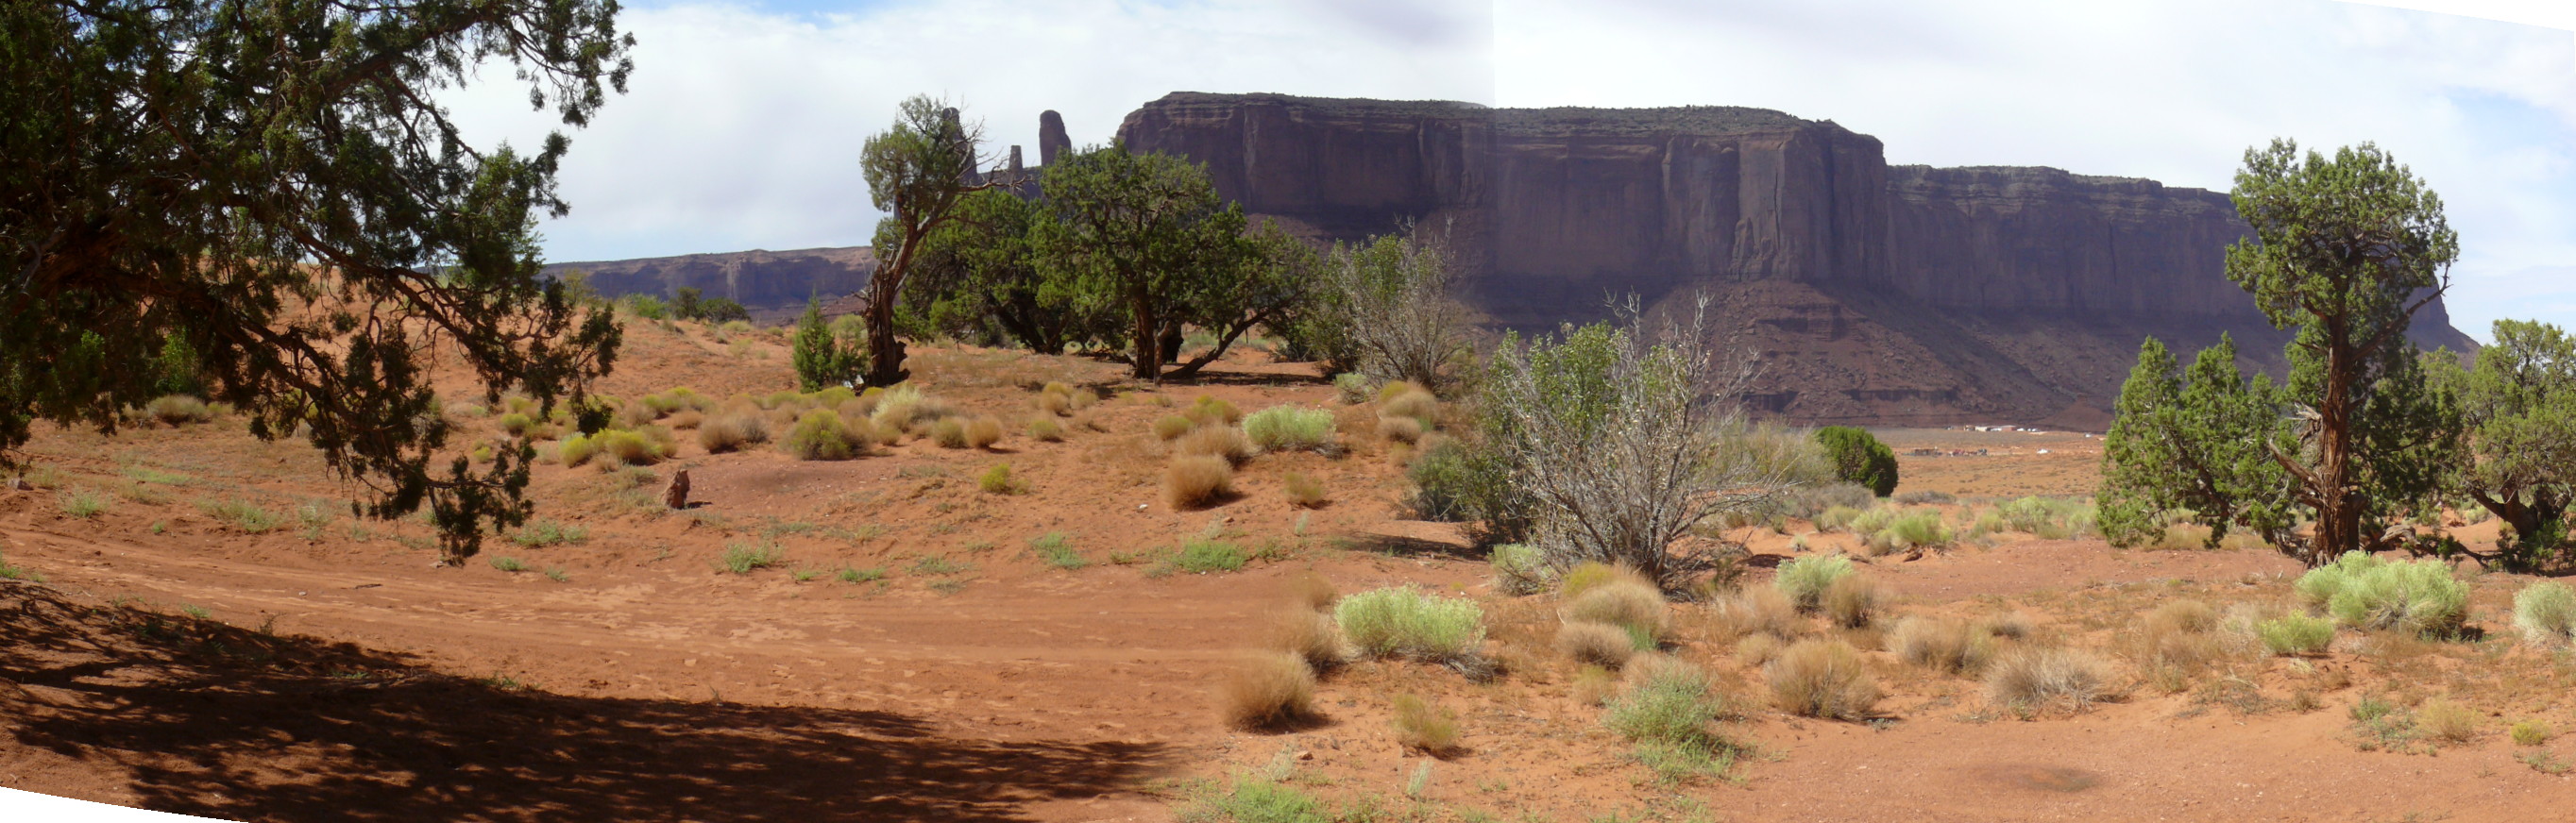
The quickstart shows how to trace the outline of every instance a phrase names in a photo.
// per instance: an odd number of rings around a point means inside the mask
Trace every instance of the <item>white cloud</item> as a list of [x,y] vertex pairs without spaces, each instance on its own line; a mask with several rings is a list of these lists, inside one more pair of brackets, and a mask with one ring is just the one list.
[[[2225,190],[2245,148],[2284,135],[2321,148],[2373,139],[2442,191],[2465,247],[2451,308],[2460,328],[2478,335],[2492,317],[2533,315],[2576,326],[2576,38],[2567,31],[2323,0],[1815,0],[1617,0],[1579,5],[1530,0],[1443,3],[1068,0],[908,2],[822,15],[686,0],[629,11],[624,22],[639,37],[632,93],[613,100],[576,140],[562,178],[574,214],[546,225],[550,257],[567,260],[864,243],[876,219],[856,170],[855,151],[909,93],[948,94],[985,122],[995,151],[1020,143],[1035,162],[1037,112],[1059,109],[1077,143],[1104,141],[1135,106],[1175,90],[1466,100],[1504,105],[1752,105],[1833,121],[1884,140],[1891,163],[2047,165]],[[450,97],[475,133],[532,143],[548,126],[505,81]]]

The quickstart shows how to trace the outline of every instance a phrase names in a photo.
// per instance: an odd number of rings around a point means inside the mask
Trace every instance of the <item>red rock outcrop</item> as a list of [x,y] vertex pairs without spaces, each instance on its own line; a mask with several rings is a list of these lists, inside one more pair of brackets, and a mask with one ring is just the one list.
[[876,258],[867,246],[776,251],[760,250],[624,260],[551,263],[544,268],[545,276],[559,276],[574,269],[585,272],[593,289],[610,297],[639,293],[669,298],[680,287],[699,287],[706,297],[727,297],[753,309],[802,307],[810,296],[828,300],[862,290],[875,268]]
[[[2108,406],[2143,334],[2183,347],[2205,345],[2224,330],[2261,353],[2281,340],[2223,273],[2223,248],[2248,232],[2224,194],[2129,178],[2089,177],[2046,168],[1938,168],[1886,165],[1880,141],[1833,124],[1747,107],[1493,109],[1472,104],[1174,93],[1130,113],[1118,133],[1132,151],[1166,151],[1205,163],[1220,193],[1312,237],[1353,240],[1413,221],[1452,231],[1475,303],[1502,324],[1532,328],[1594,316],[1606,295],[1633,293],[1653,302],[1684,288],[1722,292],[1736,301],[1772,364],[1761,404],[1779,415],[1812,420],[1931,423],[1981,419],[2092,421]],[[2417,320],[2417,337],[2428,345],[2469,346],[2437,304]]]

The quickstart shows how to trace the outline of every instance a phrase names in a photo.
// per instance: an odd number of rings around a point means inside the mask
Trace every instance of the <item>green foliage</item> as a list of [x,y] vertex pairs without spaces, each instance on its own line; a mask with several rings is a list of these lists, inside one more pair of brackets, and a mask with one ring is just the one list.
[[1008,463],[998,463],[978,477],[978,487],[986,493],[1007,495],[1020,493],[1023,489],[1023,485],[1013,477]]
[[1248,778],[1237,778],[1224,793],[1211,792],[1197,798],[1180,812],[1180,818],[1191,823],[1332,823],[1353,818],[1335,816],[1325,803],[1306,791]]
[[2093,502],[2059,498],[2025,497],[2000,504],[1994,512],[1996,529],[2022,532],[2046,539],[2066,539],[2084,536],[2096,529],[2097,507]]
[[1882,554],[1921,548],[1935,548],[1950,545],[1953,541],[1953,536],[1938,511],[1925,509],[1908,512],[1895,517],[1883,528],[1870,535],[1867,541],[1871,548]]
[[896,120],[885,130],[867,138],[860,152],[863,176],[867,180],[873,205],[886,216],[878,224],[873,245],[880,262],[867,287],[866,339],[852,348],[852,360],[862,362],[868,385],[883,386],[904,382],[909,373],[902,368],[906,348],[896,336],[896,315],[910,275],[930,245],[930,236],[956,217],[960,205],[971,193],[1011,181],[966,182],[982,169],[981,123],[965,120],[945,101],[917,94],[902,101]]
[[750,317],[748,309],[732,299],[722,297],[704,298],[702,290],[694,287],[681,287],[676,289],[670,305],[670,314],[677,319],[713,323],[749,322]]
[[848,427],[836,412],[824,409],[816,409],[803,414],[781,444],[786,451],[802,460],[846,460],[860,454],[865,447],[861,438],[854,437]]
[[[2338,623],[2366,630],[2394,629],[2429,635],[2454,634],[2466,619],[2467,587],[2454,578],[2448,565],[2437,559],[2402,562],[2380,562],[2353,551],[2331,564],[2311,570],[2294,586],[2302,597],[2312,599],[2323,593],[2325,609]],[[2356,556],[2367,562],[2355,562]]]
[[1812,436],[1823,450],[1839,482],[1856,484],[1870,489],[1879,497],[1888,497],[1899,483],[1897,461],[1892,449],[1865,430],[1852,427],[1830,426],[1817,429]]
[[1330,448],[1334,442],[1335,422],[1333,415],[1328,411],[1283,405],[1257,412],[1243,419],[1242,428],[1254,444],[1267,451],[1282,451],[1302,449],[1323,450]]
[[1043,223],[1055,218],[1040,202],[995,188],[966,195],[957,206],[958,217],[929,234],[905,287],[900,323],[917,334],[942,336],[988,344],[1011,341],[1042,354],[1060,354],[1070,345],[1100,338],[1105,330],[1114,332],[1118,320],[1111,306],[1082,291],[1069,272],[1045,265],[1038,248]]
[[1530,513],[1534,506],[1527,493],[1511,484],[1507,457],[1480,442],[1446,439],[1418,455],[1405,472],[1415,489],[1407,504],[1423,520],[1471,523],[1470,533],[1481,543],[1516,542],[1528,537],[1531,527]]
[[2518,593],[2514,600],[2514,623],[2530,643],[2544,647],[2564,645],[2576,640],[2576,590],[2556,581],[2545,581],[2531,584]]
[[729,543],[715,564],[720,570],[739,575],[748,573],[754,570],[776,566],[783,562],[783,548],[774,542],[763,541],[754,543]]
[[1184,542],[1181,550],[1173,559],[1173,566],[1180,571],[1193,574],[1236,571],[1241,569],[1248,559],[1244,552],[1232,543],[1215,540],[1193,539]]
[[1400,233],[1376,236],[1356,245],[1335,244],[1317,274],[1322,283],[1291,319],[1274,325],[1287,340],[1290,359],[1320,361],[1327,373],[1355,372],[1380,381],[1401,381],[1435,391],[1448,384],[1446,368],[1470,353],[1466,314],[1450,294],[1460,271],[1440,231],[1413,225]]
[[178,0],[164,3],[0,3],[0,69],[8,110],[0,146],[0,270],[11,273],[0,295],[0,468],[14,467],[37,419],[114,431],[117,410],[186,388],[242,409],[260,439],[303,436],[356,491],[368,516],[393,519],[428,507],[449,560],[475,553],[482,537],[524,521],[528,454],[509,450],[479,472],[464,459],[441,459],[450,431],[434,423],[431,357],[468,364],[486,392],[521,390],[547,403],[578,397],[612,363],[621,334],[612,317],[579,306],[540,274],[535,221],[565,212],[554,178],[570,143],[558,134],[533,141],[534,151],[468,144],[440,101],[488,76],[479,66],[509,62],[521,89],[571,126],[583,126],[630,70],[611,2],[316,4],[282,6]]
[[2247,290],[2274,326],[2299,328],[2289,348],[2285,402],[2314,411],[2313,424],[2276,437],[2265,430],[2235,432],[2275,439],[2276,460],[2294,465],[2289,472],[2299,503],[2315,513],[2314,544],[2303,552],[2311,563],[2357,548],[2376,547],[2388,527],[2429,506],[2459,447],[2458,410],[2444,393],[2428,390],[2418,356],[2405,334],[2414,314],[2448,288],[2447,267],[2458,255],[2457,236],[2448,226],[2440,199],[2406,168],[2371,143],[2340,149],[2331,159],[2277,139],[2267,149],[2248,149],[2231,197],[2254,232],[2227,250],[2226,276]]
[[1461,662],[1475,658],[1485,640],[1481,608],[1468,597],[1444,598],[1409,587],[1389,587],[1347,595],[1335,605],[1335,617],[1348,639],[1364,653],[1376,656],[1403,656],[1442,662]]
[[285,518],[249,501],[236,499],[220,501],[204,501],[199,503],[200,510],[209,516],[241,532],[253,534],[263,533],[277,528],[285,523]]
[[489,563],[493,568],[508,573],[517,573],[526,571],[530,568],[525,562],[514,557],[504,556],[496,556],[489,559]]
[[1490,559],[1498,586],[1508,593],[1516,595],[1534,594],[1547,588],[1550,574],[1543,555],[1537,548],[1519,544],[1498,544],[1490,549]]
[[94,519],[109,508],[109,503],[106,497],[92,490],[83,489],[62,494],[59,500],[61,510],[67,515],[77,519]]
[[829,387],[847,387],[859,374],[866,358],[865,344],[855,340],[845,343],[834,335],[824,319],[818,301],[809,300],[808,307],[800,319],[792,341],[791,362],[797,374],[801,392],[817,392]]
[[1847,558],[1839,555],[1818,555],[1792,558],[1780,564],[1776,571],[1774,585],[1799,611],[1814,612],[1819,608],[1825,591],[1838,579],[1853,572],[1852,562]]
[[589,536],[586,529],[576,525],[567,525],[553,520],[539,519],[530,522],[512,537],[513,541],[520,545],[533,548],[565,544],[575,544],[585,542]]
[[2198,353],[2187,375],[2177,375],[2174,361],[2159,340],[2148,338],[2115,406],[2116,419],[2105,439],[2103,464],[2104,480],[2095,500],[2104,536],[2116,546],[2135,547],[2158,542],[2179,513],[2208,528],[2207,546],[2216,548],[2232,527],[2250,528],[2276,544],[2285,542],[2292,518],[2283,493],[2289,478],[2266,446],[2280,422],[2279,398],[2268,377],[2257,375],[2250,383],[2240,375],[2233,340],[2222,334],[2219,344]]
[[639,318],[651,320],[664,320],[670,318],[670,312],[666,303],[656,295],[640,294],[628,294],[619,301],[622,310]]
[[2324,651],[2331,642],[2334,632],[2334,624],[2327,620],[2305,615],[2293,614],[2257,623],[2254,627],[2257,636],[2272,655],[2316,654]]
[[1644,670],[1637,683],[1608,703],[1602,719],[1606,728],[1637,745],[1637,757],[1669,782],[1695,774],[1718,774],[1730,767],[1739,747],[1716,732],[1714,724],[1726,710],[1703,671],[1684,663],[1667,663]]
[[1071,537],[1063,532],[1051,532],[1029,540],[1029,547],[1050,567],[1065,570],[1077,570],[1091,563],[1071,546]]
[[2566,567],[2571,559],[2566,542],[2566,513],[2576,501],[2576,339],[2545,323],[2498,320],[2492,327],[2494,342],[2478,349],[2473,368],[2461,369],[2456,356],[2444,351],[2426,357],[2427,377],[2447,395],[2457,400],[2466,437],[2467,458],[2459,461],[2451,484],[2463,495],[2511,526],[2511,538],[2499,543],[2500,566],[2519,571]]

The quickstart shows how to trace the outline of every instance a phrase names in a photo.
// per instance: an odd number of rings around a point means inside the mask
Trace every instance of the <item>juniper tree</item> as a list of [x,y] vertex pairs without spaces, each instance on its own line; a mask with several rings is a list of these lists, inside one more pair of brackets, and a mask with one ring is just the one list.
[[848,386],[860,373],[866,362],[865,352],[861,344],[854,340],[845,344],[838,339],[823,317],[818,301],[809,298],[808,307],[801,317],[791,343],[790,362],[798,377],[800,391],[811,393],[835,386]]
[[2444,350],[2427,358],[2433,383],[2458,402],[2467,442],[2467,458],[2457,462],[2456,489],[2511,527],[2511,539],[2500,547],[2502,565],[2519,571],[2563,565],[2566,510],[2576,502],[2576,341],[2551,324],[2499,319],[2492,327],[2494,342],[2478,351],[2472,368],[2462,369],[2456,356]]
[[1041,186],[1053,219],[1044,222],[1039,247],[1048,264],[1068,274],[1092,299],[1119,307],[1127,317],[1117,333],[1132,350],[1132,374],[1139,379],[1162,379],[1168,338],[1176,342],[1191,299],[1205,299],[1211,279],[1241,277],[1249,254],[1242,210],[1220,199],[1201,166],[1164,153],[1130,154],[1121,142],[1063,156],[1044,171]]
[[2100,528],[2108,541],[2123,547],[2149,543],[2161,536],[2169,517],[2180,512],[2210,529],[2206,545],[2217,546],[2233,528],[2249,528],[2275,544],[2284,542],[2291,523],[2286,475],[2272,459],[2270,442],[2283,428],[2270,378],[2258,375],[2249,383],[2238,368],[2234,341],[2224,334],[2218,344],[2199,352],[2187,373],[2178,373],[2175,361],[2160,341],[2148,337],[2115,405],[2115,422],[2105,437],[2101,485],[2096,497]]
[[2273,438],[2269,454],[2292,478],[2296,501],[2315,513],[2314,540],[2299,553],[2312,564],[2358,548],[2384,546],[2396,516],[2420,505],[2435,492],[2456,437],[2454,415],[2438,394],[2426,390],[2414,345],[2405,334],[2415,313],[2440,298],[2449,283],[2447,268],[2457,255],[2457,235],[2448,227],[2439,196],[2372,143],[2339,149],[2332,159],[2278,139],[2265,149],[2249,149],[2231,194],[2239,213],[2252,227],[2252,236],[2228,247],[2226,275],[2253,295],[2259,308],[2276,327],[2299,329],[2287,352],[2291,368],[2283,397],[2300,411],[2291,437]]
[[630,38],[617,32],[612,0],[385,0],[365,5],[294,0],[38,0],[0,4],[0,263],[0,463],[16,463],[37,419],[115,431],[120,410],[162,390],[158,355],[183,348],[195,358],[209,393],[247,412],[251,433],[268,440],[302,432],[334,471],[360,485],[362,514],[389,519],[429,506],[449,560],[473,554],[483,532],[523,522],[530,448],[501,449],[479,474],[461,454],[433,469],[449,439],[428,377],[433,356],[469,368],[490,403],[506,390],[526,391],[546,407],[571,401],[594,428],[602,419],[584,400],[588,381],[609,371],[621,334],[609,315],[583,309],[540,273],[535,218],[566,213],[554,179],[570,142],[558,132],[530,151],[468,143],[437,98],[490,65],[507,63],[535,104],[580,127],[628,77]]
[[868,138],[861,152],[861,165],[875,207],[887,213],[877,228],[874,244],[880,263],[867,285],[865,373],[867,383],[884,387],[905,380],[905,347],[897,335],[897,307],[914,260],[922,253],[926,238],[954,217],[955,209],[967,194],[1009,182],[1001,179],[979,180],[981,125],[962,121],[957,110],[934,98],[917,95],[902,101],[896,121],[885,131]]

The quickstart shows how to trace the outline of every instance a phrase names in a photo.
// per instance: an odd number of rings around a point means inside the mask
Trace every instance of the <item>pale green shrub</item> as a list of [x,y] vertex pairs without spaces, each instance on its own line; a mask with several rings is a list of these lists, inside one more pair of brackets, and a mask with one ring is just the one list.
[[2365,629],[2395,629],[2425,634],[2448,634],[2457,630],[2466,619],[2467,587],[2452,576],[2451,568],[2438,559],[2427,559],[2409,562],[2386,563],[2367,570],[2341,583],[2326,604],[2329,612],[2339,623]]
[[1242,429],[1255,445],[1266,451],[1285,451],[1301,449],[1324,450],[1332,445],[1336,422],[1331,412],[1282,405],[1263,410],[1244,418]]
[[1444,598],[1409,587],[1388,587],[1344,596],[1335,606],[1335,616],[1348,639],[1364,653],[1376,656],[1401,656],[1441,662],[1464,661],[1474,658],[1485,640],[1481,609],[1471,598]]
[[1852,572],[1852,562],[1847,558],[1839,555],[1792,558],[1778,566],[1774,587],[1788,598],[1800,612],[1814,612],[1820,607],[1824,593],[1836,580]]
[[2564,644],[2576,639],[2576,591],[2561,583],[2551,581],[2531,584],[2518,593],[2514,600],[2514,623],[2530,644],[2545,646]]

